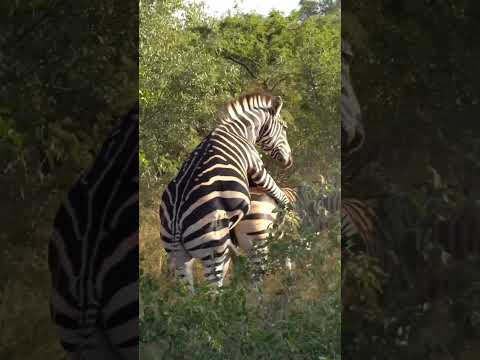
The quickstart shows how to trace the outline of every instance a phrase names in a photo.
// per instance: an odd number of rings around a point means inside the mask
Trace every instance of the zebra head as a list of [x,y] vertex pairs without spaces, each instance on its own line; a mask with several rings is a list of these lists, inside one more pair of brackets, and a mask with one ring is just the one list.
[[341,113],[342,139],[345,139],[343,146],[345,147],[347,155],[359,149],[363,145],[365,134],[361,118],[361,109],[356,95],[353,89],[350,76],[350,62],[353,57],[353,51],[347,40],[342,39],[341,58],[342,58],[341,85]]
[[259,137],[256,143],[259,143],[263,150],[270,154],[271,157],[283,164],[286,169],[290,168],[293,164],[293,160],[290,146],[287,139],[287,132],[286,134],[287,125],[285,121],[281,119],[280,112],[283,105],[283,101],[281,97],[277,96],[273,96],[269,108],[269,116],[267,116],[260,131]]

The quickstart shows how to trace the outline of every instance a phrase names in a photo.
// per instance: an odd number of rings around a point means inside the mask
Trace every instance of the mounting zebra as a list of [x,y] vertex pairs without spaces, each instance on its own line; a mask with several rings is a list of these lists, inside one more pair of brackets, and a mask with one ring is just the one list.
[[57,328],[63,348],[72,359],[110,360],[117,359],[138,359],[138,292],[139,264],[138,229],[139,225],[138,194],[138,103],[136,107],[122,119],[121,124],[104,143],[90,170],[71,188],[55,219],[53,233],[49,246],[49,265],[52,286],[50,304],[52,319]]
[[192,267],[194,259],[200,259],[203,265],[206,280],[211,285],[221,287],[230,262],[229,250],[233,246],[230,236],[230,230],[236,226],[249,211],[250,201],[249,182],[253,183],[264,190],[283,206],[288,204],[289,200],[266,170],[254,144],[259,144],[271,157],[282,163],[285,168],[289,168],[293,162],[286,132],[287,126],[279,115],[284,101],[279,97],[258,93],[254,93],[236,98],[229,102],[219,124],[198,146],[184,163],[178,175],[167,186],[163,194],[160,207],[160,230],[162,244],[166,251],[170,266],[183,281],[187,281],[193,291],[193,280]]
[[365,133],[361,118],[361,111],[359,103],[351,82],[350,73],[350,62],[353,57],[353,52],[349,42],[342,38],[341,53],[342,64],[341,77],[341,105],[342,147],[342,153],[349,155],[358,150],[362,147],[365,139]]

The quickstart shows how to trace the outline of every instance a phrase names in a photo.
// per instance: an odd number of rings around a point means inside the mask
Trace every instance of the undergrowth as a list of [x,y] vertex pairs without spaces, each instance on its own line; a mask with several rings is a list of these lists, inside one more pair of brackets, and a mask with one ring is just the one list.
[[13,202],[8,196],[4,199],[9,206],[0,210],[0,216],[4,221],[0,235],[0,240],[2,247],[0,254],[0,359],[5,360],[42,359],[63,359],[64,353],[60,345],[57,335],[50,319],[49,307],[50,287],[47,259],[47,249],[53,215],[58,205],[58,201],[48,202],[42,199],[30,207],[29,197],[23,202]]
[[[141,358],[146,360],[173,359],[340,359],[341,308],[340,291],[340,247],[338,227],[325,234],[319,234],[306,227],[301,227],[293,216],[287,216],[282,228],[274,231],[271,237],[271,250],[270,273],[259,286],[255,286],[250,279],[248,260],[242,257],[236,258],[227,278],[226,286],[217,293],[213,293],[204,285],[199,264],[196,268],[196,291],[193,295],[166,272],[165,253],[160,248],[156,212],[142,207],[140,237],[141,249],[140,320]],[[285,259],[288,255],[295,267],[290,271],[285,268]],[[281,230],[285,235],[279,240],[276,236]]]

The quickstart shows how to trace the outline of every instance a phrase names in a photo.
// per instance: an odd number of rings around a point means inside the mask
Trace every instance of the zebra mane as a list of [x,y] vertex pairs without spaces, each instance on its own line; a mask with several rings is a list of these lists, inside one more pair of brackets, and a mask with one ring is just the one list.
[[[273,113],[283,100],[281,98],[270,93],[265,91],[255,91],[253,92],[246,93],[233,98],[226,102],[221,113],[221,117],[228,116],[228,109],[231,107],[235,107],[236,104],[240,105],[244,103],[245,101],[250,104],[254,101],[257,102],[261,101],[265,105],[264,109],[269,111]],[[283,123],[283,120],[279,120]]]
[[229,106],[234,104],[238,102],[238,103],[242,103],[245,99],[248,101],[255,98],[263,98],[265,103],[269,103],[269,104],[273,105],[274,97],[271,93],[263,91],[252,91],[254,92],[250,92],[242,94],[236,97],[230,99],[226,104],[226,106]]
[[265,129],[271,128],[271,125],[278,124],[287,128],[286,124],[281,118],[280,113],[283,106],[283,101],[281,97],[258,91],[245,94],[232,99],[225,104],[224,108],[220,111],[218,119],[220,123],[220,127],[226,126],[229,131],[237,132],[241,135],[253,142],[257,142],[262,136]]

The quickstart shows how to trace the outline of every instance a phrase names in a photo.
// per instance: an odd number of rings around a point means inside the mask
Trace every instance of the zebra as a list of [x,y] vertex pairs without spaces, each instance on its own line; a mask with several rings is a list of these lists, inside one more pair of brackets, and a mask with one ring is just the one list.
[[374,210],[366,201],[355,198],[347,197],[342,197],[341,192],[337,191],[328,195],[323,195],[318,199],[304,205],[304,218],[309,219],[309,223],[316,224],[317,231],[324,231],[328,220],[332,216],[340,213],[341,235],[344,242],[357,236],[362,239],[368,252],[372,253],[371,244],[372,237],[376,230],[376,215]]
[[227,103],[219,124],[198,146],[184,163],[177,176],[167,186],[162,196],[160,207],[160,230],[162,245],[166,251],[170,267],[193,290],[193,280],[192,267],[194,259],[199,259],[203,263],[205,277],[210,286],[222,287],[225,275],[231,259],[229,252],[232,246],[230,232],[249,211],[250,203],[249,183],[253,183],[267,192],[282,206],[288,206],[289,200],[266,170],[254,144],[259,144],[272,158],[282,163],[286,169],[291,167],[293,163],[291,152],[286,133],[287,126],[280,116],[283,103],[281,97],[256,92],[238,97]]
[[342,38],[341,49],[341,62],[342,66],[341,77],[341,120],[342,152],[345,156],[349,156],[354,152],[358,150],[363,146],[365,139],[365,131],[362,123],[360,106],[352,85],[350,75],[350,62],[354,55],[350,43],[346,40]]
[[71,359],[114,359],[138,359],[138,304],[139,255],[138,238],[139,218],[138,193],[139,189],[138,148],[138,104],[121,119],[121,123],[104,143],[91,168],[73,185],[55,217],[52,236],[49,243],[48,258],[51,281],[50,314],[60,338],[61,345]]
[[353,240],[357,236],[363,243],[363,248],[354,241],[354,248],[364,250],[369,256],[379,256],[378,241],[374,241],[378,233],[378,222],[377,215],[373,207],[368,201],[355,198],[344,198],[342,201],[341,227],[342,241],[346,246],[348,241]]
[[[318,199],[309,199],[309,195],[305,196],[305,190],[301,187],[294,189],[285,187],[281,189],[289,197],[304,224],[313,228],[318,234],[328,229],[328,220],[333,216],[340,213],[341,217],[341,235],[344,243],[358,236],[364,243],[367,252],[373,253],[373,239],[376,229],[376,216],[374,210],[364,201],[358,199],[348,198],[342,199],[340,191],[328,195],[322,196]],[[275,200],[263,190],[255,187],[250,189],[252,201],[249,212],[231,232],[235,244],[247,253],[254,263],[256,272],[252,276],[257,279],[265,273],[265,266],[268,254],[268,244],[267,239],[270,230],[277,219]],[[287,269],[292,270],[293,262],[288,256],[285,262]]]
[[[263,190],[257,187],[250,187],[250,191],[251,203],[249,211],[241,221],[230,231],[233,244],[245,252],[253,265],[253,271],[252,276],[254,280],[260,280],[266,272],[266,266],[268,259],[268,237],[273,225],[277,219],[277,203],[274,198]],[[296,191],[292,188],[282,187],[281,189],[288,198],[291,203],[295,203],[298,199]],[[233,250],[238,253],[235,247]]]

